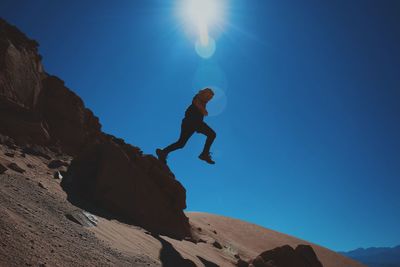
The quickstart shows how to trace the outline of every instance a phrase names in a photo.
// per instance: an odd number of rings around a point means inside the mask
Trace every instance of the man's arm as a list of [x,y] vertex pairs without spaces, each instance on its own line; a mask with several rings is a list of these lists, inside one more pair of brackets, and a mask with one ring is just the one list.
[[193,103],[201,112],[205,117],[206,115],[207,117],[208,113],[205,107],[206,103],[204,103],[201,101],[196,97],[193,101]]

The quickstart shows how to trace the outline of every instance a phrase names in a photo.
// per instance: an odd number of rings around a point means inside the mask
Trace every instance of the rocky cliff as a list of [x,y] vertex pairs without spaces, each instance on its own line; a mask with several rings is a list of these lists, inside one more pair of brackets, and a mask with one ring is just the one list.
[[64,152],[76,156],[88,141],[96,141],[101,133],[101,126],[98,120],[89,109],[85,108],[84,104],[81,99],[64,85],[63,81],[46,73],[41,63],[41,57],[38,53],[38,43],[28,38],[15,27],[0,18],[0,132],[11,137],[19,144],[36,144],[60,147]]
[[178,238],[190,236],[189,222],[183,211],[186,207],[186,191],[166,166],[150,155],[144,155],[138,147],[127,144],[122,140],[102,132],[99,120],[84,104],[81,98],[63,84],[62,80],[45,72],[41,62],[41,57],[38,53],[38,43],[28,38],[15,27],[0,18],[0,133],[13,139],[16,145],[26,147],[41,146],[75,157],[63,181],[62,186],[77,204],[85,202],[105,210],[112,216],[134,223],[152,231]]

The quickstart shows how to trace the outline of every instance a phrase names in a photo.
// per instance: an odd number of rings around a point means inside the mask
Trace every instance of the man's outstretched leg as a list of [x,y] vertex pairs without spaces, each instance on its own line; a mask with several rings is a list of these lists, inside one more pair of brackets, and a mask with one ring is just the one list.
[[203,151],[199,156],[200,159],[205,161],[210,164],[215,164],[215,161],[212,160],[210,153],[210,149],[212,144],[216,137],[216,135],[215,131],[210,128],[206,123],[203,122],[201,123],[196,131],[199,133],[201,133],[207,136],[207,138],[204,146]]
[[182,122],[180,136],[178,140],[174,143],[170,145],[163,149],[156,149],[156,153],[160,161],[161,161],[166,164],[166,160],[169,153],[175,150],[180,149],[184,147],[188,140],[193,134],[194,132],[193,128],[188,125]]

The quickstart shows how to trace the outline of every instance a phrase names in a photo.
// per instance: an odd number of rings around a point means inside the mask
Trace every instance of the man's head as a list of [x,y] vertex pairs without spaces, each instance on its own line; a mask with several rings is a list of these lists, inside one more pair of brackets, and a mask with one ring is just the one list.
[[201,90],[200,89],[199,94],[202,98],[203,99],[207,101],[211,100],[213,98],[214,94],[213,90],[210,88],[206,88]]

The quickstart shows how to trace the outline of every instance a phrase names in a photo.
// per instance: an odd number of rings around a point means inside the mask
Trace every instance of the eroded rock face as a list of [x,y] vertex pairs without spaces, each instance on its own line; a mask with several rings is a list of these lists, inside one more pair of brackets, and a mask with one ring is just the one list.
[[318,259],[312,247],[308,245],[298,245],[295,250],[290,245],[286,245],[274,249],[263,252],[249,263],[239,260],[237,266],[244,267],[246,266],[251,267],[291,267],[295,266],[298,267],[324,267]]
[[84,145],[90,141],[96,141],[101,133],[101,126],[98,119],[89,109],[85,108],[83,101],[73,92],[65,86],[63,81],[54,76],[50,76],[44,72],[40,56],[37,51],[38,43],[28,38],[15,27],[0,18],[0,133],[13,137],[17,144],[55,145],[60,147],[63,152],[72,155],[76,155]]
[[68,194],[78,196],[83,199],[102,207],[113,214],[153,232],[181,239],[191,234],[188,219],[183,212],[186,207],[186,192],[184,188],[175,178],[165,165],[152,156],[143,156],[139,149],[127,144],[122,144],[120,140],[107,136],[101,143],[90,146],[86,150],[73,160],[67,174],[62,183]]
[[80,97],[65,86],[62,80],[44,72],[40,61],[41,57],[37,52],[38,42],[29,39],[16,28],[0,19],[0,134],[11,137],[17,145],[24,147],[23,153],[32,154],[47,158],[46,152],[41,150],[50,148],[75,157],[62,182],[64,187],[70,196],[75,195],[119,217],[134,223],[154,232],[177,238],[183,238],[191,235],[188,220],[183,211],[186,207],[186,192],[167,167],[152,156],[143,156],[139,148],[127,144],[122,140],[103,133],[98,119],[84,104]]
[[80,97],[64,86],[64,82],[55,76],[48,76],[43,81],[43,87],[39,101],[39,111],[43,120],[46,124],[48,132],[51,138],[51,143],[59,145],[62,151],[68,154],[76,155],[85,144],[92,142],[96,142],[101,136],[101,126],[97,117],[89,109],[85,108],[84,104]]
[[35,109],[42,86],[41,84],[42,80],[45,75],[41,62],[40,63],[41,58],[37,50],[38,44],[36,41],[28,39],[25,35],[16,28],[10,25],[0,18],[0,97],[10,102],[27,109]]
[[37,51],[38,45],[36,41],[29,39],[15,27],[0,19],[0,132],[6,135],[11,136],[19,143],[24,143],[35,142],[43,144],[49,141],[49,136],[38,113],[33,111],[36,109],[40,93],[42,89],[42,81],[45,76],[42,65],[40,61],[41,58]]

